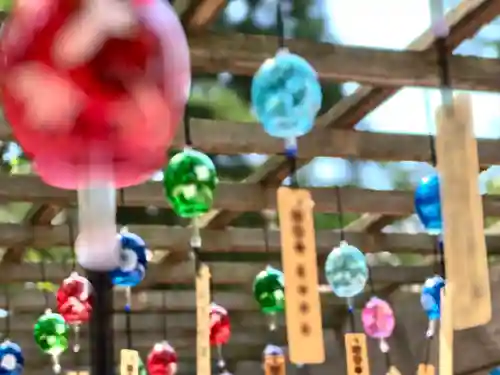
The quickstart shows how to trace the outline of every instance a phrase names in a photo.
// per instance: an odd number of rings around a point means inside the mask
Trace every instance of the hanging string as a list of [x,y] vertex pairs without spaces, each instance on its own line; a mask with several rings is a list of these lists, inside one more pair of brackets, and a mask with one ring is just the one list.
[[[448,49],[447,42],[447,37],[449,34],[449,27],[446,21],[442,0],[429,0],[430,11],[431,15],[431,29],[436,39],[434,46],[436,51],[437,65],[440,81],[440,92],[443,109],[449,115],[453,115],[453,98],[450,69],[449,64],[449,55],[452,51]],[[434,255],[436,260],[434,268],[435,274],[445,278],[445,267],[443,250],[440,246],[440,237],[438,236],[434,244]],[[430,363],[430,359],[432,343],[435,333],[435,321],[430,320],[426,336],[424,348],[423,363]],[[437,156],[434,137],[431,130],[429,133],[429,141],[431,161],[433,167],[437,168]]]
[[343,208],[341,196],[341,190],[338,184],[335,188],[336,196],[336,202],[338,210],[337,220],[340,233],[340,240],[341,242],[345,241],[345,237],[344,222]]
[[162,306],[163,310],[162,315],[163,313],[162,328],[164,340],[167,340],[167,333],[168,329],[167,320],[167,292],[165,291],[163,291],[162,296]]
[[126,313],[125,311],[126,317],[125,324],[126,336],[127,349],[132,349],[132,330],[131,313],[130,309],[126,309]]
[[[290,177],[290,187],[298,188],[297,173],[297,140],[294,136],[289,138],[285,139],[285,154],[289,165]],[[286,32],[284,18],[284,7],[283,0],[277,0],[276,18],[276,22],[278,43],[278,53],[286,51],[285,34]]]
[[5,341],[9,340],[10,336],[11,324],[11,312],[10,285],[7,283],[4,284],[5,307],[6,312],[5,323],[5,329],[4,336],[3,340]]
[[184,133],[185,143],[186,147],[192,147],[191,127],[190,120],[191,119],[189,105],[187,104],[185,108],[184,117]]
[[40,260],[40,269],[42,284],[41,282],[42,287],[42,291],[44,298],[44,304],[46,309],[49,309],[49,296],[46,283],[47,283],[46,269],[45,258],[43,251],[39,250]]
[[[442,0],[430,0],[431,25],[431,29],[436,38],[435,46],[437,57],[437,64],[440,80],[440,91],[443,108],[448,114],[453,114],[453,96],[449,60],[449,56],[452,52],[447,45],[447,38],[449,34],[449,27],[446,21]],[[440,239],[437,237],[434,249],[438,267],[436,273],[445,278],[445,266],[443,252],[440,248]],[[435,168],[437,165],[437,157],[434,139],[431,133],[430,140],[431,162]]]
[[70,214],[69,213],[67,217],[68,233],[69,240],[71,255],[71,268],[72,272],[76,271],[77,263],[76,257],[75,242],[75,234],[73,221]]

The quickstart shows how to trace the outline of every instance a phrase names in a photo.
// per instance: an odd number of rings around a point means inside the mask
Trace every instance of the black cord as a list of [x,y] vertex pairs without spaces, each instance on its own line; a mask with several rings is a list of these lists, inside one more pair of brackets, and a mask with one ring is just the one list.
[[350,330],[351,333],[356,333],[357,328],[355,318],[354,304],[350,304],[349,302],[348,309],[348,315]]
[[276,20],[277,31],[278,41],[278,48],[280,49],[284,49],[285,47],[285,29],[283,13],[283,0],[279,0],[277,1]]
[[186,104],[184,115],[184,134],[185,142],[186,146],[191,147],[192,145],[192,138],[191,133],[190,118],[191,120],[190,112],[190,108],[188,104]]
[[167,340],[168,327],[167,320],[167,291],[164,291],[162,294],[162,304],[163,310],[162,314],[163,314],[162,327],[164,339]]
[[[442,100],[443,110],[448,111],[453,111],[452,99],[453,100],[451,75],[450,71],[449,56],[452,52],[447,45],[447,38],[449,31],[444,15],[444,11],[439,0],[431,0],[431,7],[432,29],[436,37],[435,48],[437,60],[437,65],[440,82],[440,89]],[[444,249],[440,249],[439,243],[440,239],[437,238],[434,248],[437,261],[436,264],[436,273],[445,278],[445,266],[443,253]],[[437,165],[437,156],[434,137],[429,133],[430,144],[431,162],[435,168]]]
[[49,306],[49,297],[47,289],[45,283],[46,285],[47,279],[46,274],[45,257],[43,251],[39,251],[40,259],[40,268],[42,284],[42,292],[43,292],[45,308],[47,309]]
[[337,220],[338,218],[338,223],[340,234],[340,242],[345,241],[344,221],[344,217],[342,201],[341,196],[341,190],[338,184],[335,188],[336,194],[336,200],[338,211]]
[[127,347],[128,349],[132,349],[132,329],[131,314],[131,310],[129,305],[128,307],[125,311],[126,317],[125,325],[126,333],[126,337]]
[[71,267],[72,271],[76,271],[77,264],[75,246],[75,233],[74,228],[73,221],[70,214],[68,213],[67,221],[68,229],[68,233],[71,252]]
[[5,306],[6,314],[5,321],[5,325],[4,340],[6,340],[10,338],[11,323],[11,306],[10,289],[10,285],[7,283],[4,284]]

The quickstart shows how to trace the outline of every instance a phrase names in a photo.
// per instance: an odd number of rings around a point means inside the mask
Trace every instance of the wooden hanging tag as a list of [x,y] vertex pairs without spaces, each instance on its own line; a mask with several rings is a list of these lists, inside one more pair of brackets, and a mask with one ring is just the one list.
[[453,326],[452,297],[452,290],[450,286],[441,289],[441,302],[440,311],[441,315],[440,319],[439,342],[439,375],[453,375],[453,337],[454,333]]
[[264,356],[264,365],[265,375],[286,375],[286,368],[284,355],[280,354],[281,355],[271,354]]
[[122,349],[120,353],[120,375],[139,375],[139,364],[140,360],[138,351],[134,350],[126,349]]
[[417,375],[435,375],[435,367],[431,364],[419,364],[417,372]]
[[484,325],[491,320],[492,313],[487,252],[485,243],[482,201],[479,191],[478,177],[479,169],[477,142],[474,136],[470,95],[460,95],[455,98],[453,107],[442,107],[437,111],[436,118],[437,127],[436,146],[440,184],[443,223],[443,236],[445,247],[446,281],[449,286],[461,292],[453,294],[452,303],[454,330],[461,330]]
[[286,187],[280,187],[277,192],[277,199],[281,237],[283,270],[285,275],[286,324],[287,328],[289,357],[291,362],[295,364],[316,364],[325,362],[325,354],[320,300],[318,288],[318,275],[313,210],[314,204],[309,191],[301,189],[293,189]]
[[210,291],[210,272],[208,266],[202,264],[196,276],[196,301],[197,323],[197,375],[211,375],[211,357],[209,337],[210,337],[210,304],[211,300]]
[[359,333],[348,333],[344,335],[345,339],[346,354],[347,372],[348,375],[370,375],[369,365],[369,361],[367,349],[366,338],[365,334]]

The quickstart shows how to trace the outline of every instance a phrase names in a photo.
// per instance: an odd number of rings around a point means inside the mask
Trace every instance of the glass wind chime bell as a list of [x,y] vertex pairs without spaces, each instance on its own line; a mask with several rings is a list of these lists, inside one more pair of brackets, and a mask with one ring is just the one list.
[[165,194],[174,211],[178,216],[186,218],[196,218],[208,212],[212,207],[214,196],[214,192],[218,183],[217,172],[214,164],[208,156],[187,146],[183,151],[175,155],[170,161],[164,172],[164,180]]
[[395,317],[391,306],[385,301],[376,297],[372,297],[365,305],[362,311],[362,322],[365,333],[370,337],[379,341],[379,347],[382,353],[388,354],[390,348],[386,340],[391,336],[395,327]]
[[221,373],[227,373],[226,364],[222,352],[222,346],[227,344],[230,338],[231,334],[231,329],[229,315],[228,311],[223,307],[213,302],[210,307],[210,345],[217,347],[218,357],[218,361],[217,365]]
[[441,210],[440,189],[439,176],[435,174],[423,178],[416,188],[414,196],[415,210],[421,222],[429,234],[434,235],[440,234],[442,230],[442,217]]
[[0,344],[0,375],[21,375],[24,369],[24,364],[25,360],[20,346],[17,344],[7,339]]
[[284,280],[284,276],[283,272],[271,266],[267,266],[265,270],[262,271],[255,277],[253,285],[253,293],[255,299],[259,305],[260,309],[269,319],[269,329],[273,332],[276,328],[276,322],[277,314],[283,312],[285,307]]
[[116,269],[110,272],[110,277],[113,285],[125,288],[126,294],[126,311],[130,311],[131,307],[131,288],[136,286],[145,278],[147,267],[147,248],[143,239],[137,235],[129,232],[124,227],[119,235],[120,249],[120,266]]
[[148,355],[146,364],[147,368],[147,373],[150,375],[175,375],[177,372],[178,364],[177,366],[178,357],[176,352],[172,346],[166,341],[161,341],[163,342],[156,343],[153,348]]
[[64,279],[56,294],[57,307],[57,311],[72,328],[75,334],[75,342],[73,346],[74,352],[78,352],[80,348],[79,337],[80,328],[82,324],[88,322],[90,318],[92,310],[92,287],[88,279],[80,275],[76,272],[72,272],[68,278]]
[[431,338],[434,336],[436,328],[436,324],[440,317],[441,294],[441,290],[445,285],[445,280],[440,276],[436,275],[427,279],[423,285],[421,293],[420,301],[423,309],[428,317],[429,323],[426,335],[427,338]]
[[273,58],[266,60],[253,77],[251,88],[251,98],[253,110],[264,129],[271,136],[285,139],[285,150],[288,156],[296,156],[297,150],[297,138],[307,133],[313,128],[315,118],[321,107],[322,101],[322,91],[316,72],[305,59],[284,49],[280,49]]
[[345,241],[341,241],[340,245],[332,250],[328,256],[325,265],[325,272],[326,278],[333,291],[338,297],[347,299],[350,309],[353,309],[353,298],[357,295],[362,292],[366,285],[369,275],[368,267],[365,256],[359,249],[346,243]]
[[36,343],[44,353],[51,355],[53,363],[53,369],[55,373],[59,373],[61,369],[59,362],[60,355],[68,349],[69,339],[69,326],[61,315],[52,312],[49,308],[43,315],[39,317],[34,327],[34,338]]

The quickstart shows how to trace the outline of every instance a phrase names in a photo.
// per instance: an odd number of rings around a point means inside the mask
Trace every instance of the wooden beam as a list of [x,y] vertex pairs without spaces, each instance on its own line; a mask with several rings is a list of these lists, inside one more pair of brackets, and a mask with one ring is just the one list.
[[[358,47],[351,47],[326,43],[313,43],[309,40],[294,39],[287,41],[287,48],[308,60],[318,73],[320,80],[327,82],[342,82],[353,81],[365,84],[387,87],[417,86],[422,87],[439,87],[441,80],[437,66],[437,59],[435,55],[414,51],[395,51]],[[236,75],[253,75],[266,59],[273,57],[276,52],[277,38],[272,36],[240,34],[225,36],[207,33],[202,36],[190,38],[191,61],[194,72],[215,73],[226,71]],[[463,90],[496,91],[500,90],[500,84],[494,79],[500,75],[500,59],[490,59],[460,56],[451,56],[449,62],[451,79],[454,88]]]
[[[413,192],[397,190],[386,191],[348,187],[343,187],[341,191],[343,213],[379,213],[391,215],[410,215],[414,213],[413,200]],[[241,183],[221,182],[215,194],[214,208],[238,212],[256,212],[266,209],[274,209],[276,205],[276,187],[265,187],[255,183]],[[47,202],[63,206],[73,205],[76,201],[76,193],[73,191],[57,189],[44,184],[37,176],[20,175],[16,176],[0,176],[0,199],[7,199],[14,201],[30,202],[34,203]],[[169,207],[167,202],[164,198],[162,182],[150,182],[141,185],[124,189],[124,205],[131,207],[146,207],[152,205],[158,207]],[[335,188],[309,188],[315,203],[315,212],[336,213],[340,211],[334,196]],[[500,216],[500,199],[493,195],[483,195],[484,215],[489,216]]]
[[[261,262],[270,259],[276,259],[281,250],[279,231],[269,231],[269,254],[266,249],[263,231],[259,229],[245,228],[231,228],[224,230],[201,229],[201,235],[203,242],[202,252],[209,261],[217,261],[222,255],[232,253],[236,262],[239,256],[247,254],[258,256]],[[347,231],[345,235],[347,242],[367,252],[388,252],[394,254],[405,254],[410,253],[426,255],[433,255],[436,238],[423,233],[373,233],[351,232]],[[16,224],[0,224],[0,247],[9,247],[18,244],[28,244],[32,248],[45,248],[66,247],[70,246],[68,237],[64,226],[41,226],[29,227]],[[128,227],[131,232],[136,233],[144,238],[150,249],[167,250],[171,253],[186,252],[190,251],[189,242],[191,229],[183,227],[172,227],[149,225],[132,225]],[[339,231],[331,230],[317,230],[316,235],[317,252],[322,257],[328,254],[339,241],[340,235]],[[489,255],[500,255],[500,234],[486,234],[486,239]]]
[[[311,132],[298,140],[298,158],[308,160],[318,156],[365,159],[379,161],[415,161],[430,162],[429,140],[427,135],[394,134],[333,129],[330,128]],[[260,124],[196,119],[192,119],[190,124],[193,135],[193,147],[207,153],[233,155],[252,153],[272,155],[283,152],[283,142],[266,134]],[[481,166],[500,165],[500,141],[491,139],[478,139],[478,148]],[[171,148],[178,149],[184,147],[184,134],[181,126]],[[0,122],[0,139],[5,140],[11,138],[11,131],[7,124]],[[317,128],[321,129],[321,121],[317,121]]]
[[[246,263],[224,262],[207,262],[211,270],[213,283],[217,285],[226,285],[246,289],[250,289],[255,276],[266,267],[268,263]],[[401,284],[408,283],[420,283],[429,275],[433,273],[433,266],[377,266],[371,271],[376,282]],[[154,275],[155,283],[187,288],[193,288],[194,271],[192,265],[188,263],[183,263],[171,269],[169,273],[156,272],[155,268],[163,266],[153,264],[149,266],[148,272]],[[43,281],[39,265],[32,263],[25,263],[17,265],[12,265],[0,275],[0,280],[4,283],[15,283],[38,282]],[[62,268],[61,264],[49,263],[46,267],[46,281],[60,283],[69,273]],[[227,304],[242,304],[254,305],[253,299],[246,299],[242,297],[241,301],[234,302],[230,299],[236,299],[242,294],[241,290],[237,292],[213,292],[220,293],[220,298],[227,299]],[[194,308],[194,294],[186,303]],[[35,303],[30,299],[27,303],[31,306]],[[40,291],[39,298],[44,297]],[[36,302],[33,306],[39,306]]]
[[[371,234],[356,232],[346,232],[345,237],[349,243],[362,249],[369,247],[371,252],[389,252],[395,254],[413,253],[427,255],[432,254],[434,250],[435,237],[422,233],[375,233]],[[261,253],[265,259],[266,251],[264,236],[261,230],[249,228],[230,228],[226,230],[218,230],[202,229],[201,234],[203,241],[203,253],[212,260],[211,253],[221,254],[230,252],[234,254]],[[0,224],[0,247],[12,246],[18,243],[29,243],[31,248],[66,247],[70,245],[64,226],[38,226],[31,228],[15,224]],[[168,249],[171,253],[189,251],[190,229],[182,227],[175,227],[131,225],[128,229],[144,238],[151,249]],[[339,231],[327,230],[319,230],[316,234],[317,253],[323,256],[328,254],[339,241],[340,237]],[[494,255],[500,254],[500,234],[488,234],[486,238],[489,254]],[[281,249],[278,231],[270,231],[269,236],[269,253],[278,255]]]

